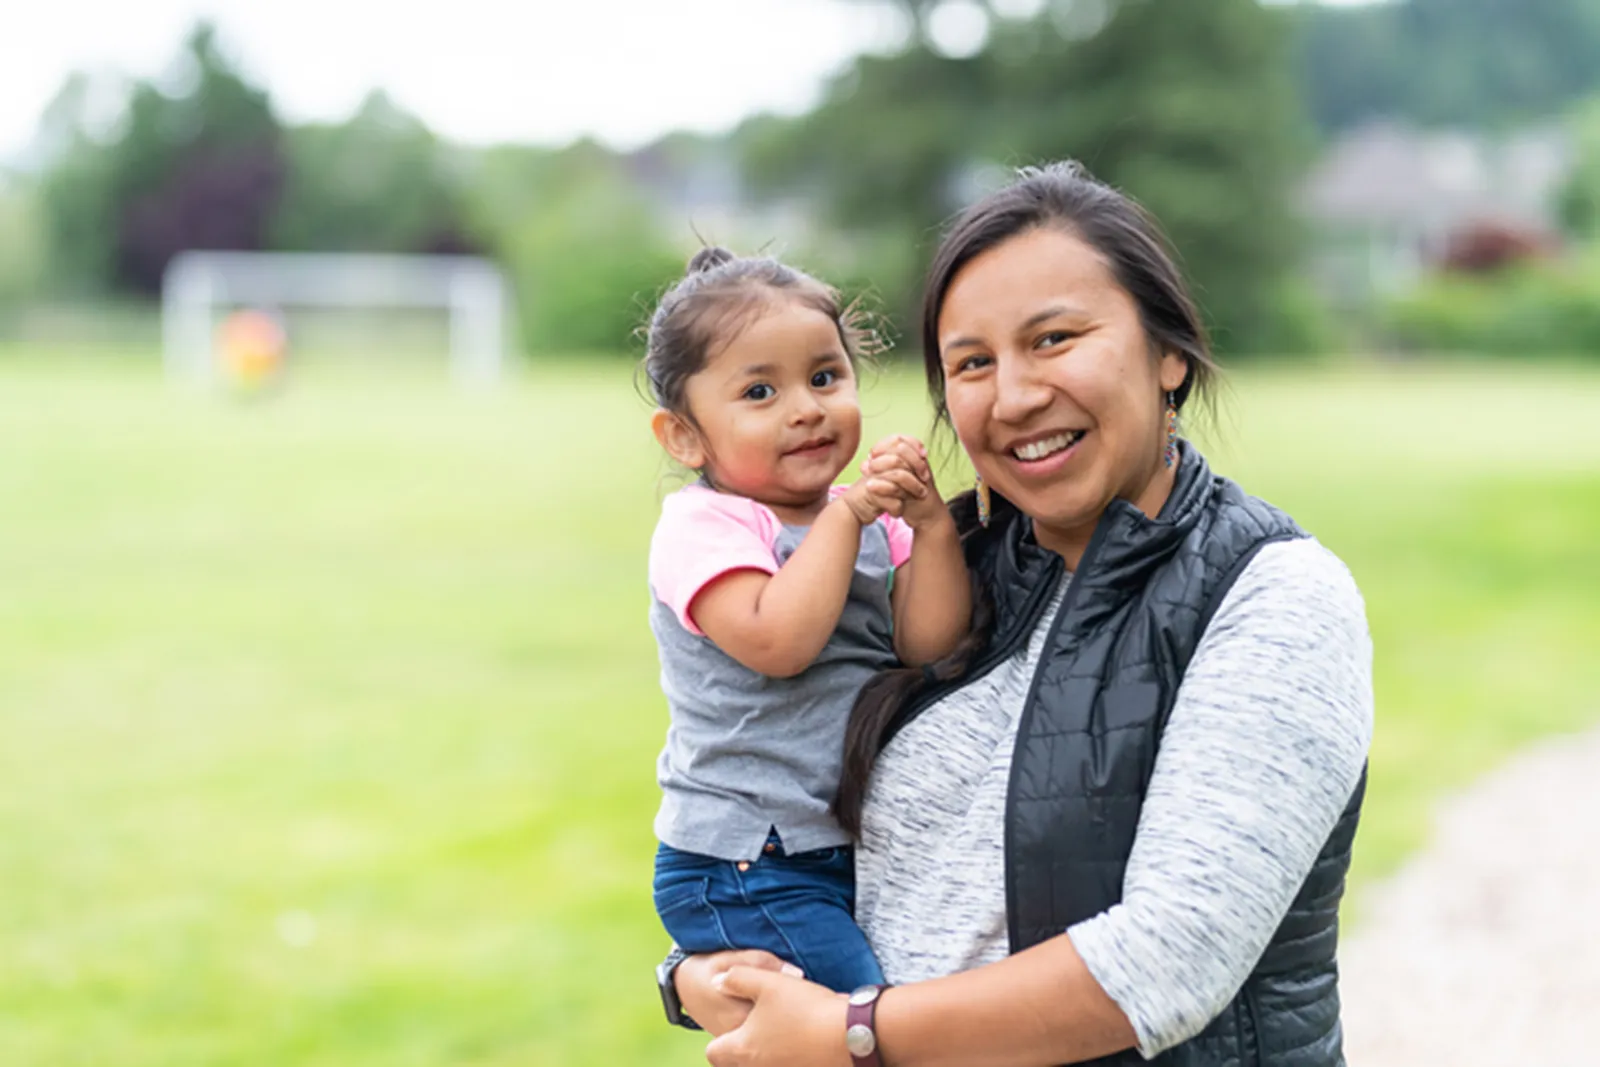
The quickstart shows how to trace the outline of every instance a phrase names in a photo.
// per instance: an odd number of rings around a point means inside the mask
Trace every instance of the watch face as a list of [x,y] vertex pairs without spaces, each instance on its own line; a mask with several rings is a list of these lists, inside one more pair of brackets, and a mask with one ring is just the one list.
[[874,1032],[865,1025],[858,1024],[847,1028],[846,1039],[847,1050],[853,1058],[864,1058],[870,1056],[875,1050],[876,1044]]

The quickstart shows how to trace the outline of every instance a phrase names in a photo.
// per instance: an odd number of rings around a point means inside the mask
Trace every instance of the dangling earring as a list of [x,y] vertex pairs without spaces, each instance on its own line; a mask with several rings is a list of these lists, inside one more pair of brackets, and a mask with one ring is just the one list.
[[1173,467],[1177,461],[1178,447],[1179,419],[1175,393],[1169,391],[1167,399],[1165,465],[1169,468]]
[[974,491],[977,505],[978,517],[981,526],[985,528],[989,526],[992,514],[989,488],[979,474],[975,481]]

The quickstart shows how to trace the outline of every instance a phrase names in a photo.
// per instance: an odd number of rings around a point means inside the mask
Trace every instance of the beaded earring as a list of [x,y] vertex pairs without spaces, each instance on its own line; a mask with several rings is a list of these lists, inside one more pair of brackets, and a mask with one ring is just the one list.
[[981,526],[987,528],[990,522],[992,513],[989,488],[979,474],[975,481],[974,491],[977,505],[978,517]]
[[1178,447],[1179,419],[1175,393],[1169,391],[1167,398],[1165,465],[1169,468],[1173,467],[1177,461]]

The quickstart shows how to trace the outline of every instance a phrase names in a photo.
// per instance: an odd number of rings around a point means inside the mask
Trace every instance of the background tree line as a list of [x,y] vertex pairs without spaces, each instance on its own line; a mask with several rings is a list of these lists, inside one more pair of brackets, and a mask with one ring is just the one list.
[[[88,79],[70,78],[40,122],[43,167],[0,191],[0,298],[151,296],[171,255],[185,248],[487,253],[502,261],[519,293],[526,344],[533,349],[624,349],[653,294],[678,271],[697,222],[694,176],[732,174],[725,193],[752,212],[799,204],[803,237],[786,251],[851,288],[870,288],[890,320],[904,323],[939,222],[1018,164],[1071,155],[1141,199],[1166,223],[1225,350],[1311,350],[1323,341],[1312,298],[1296,280],[1308,238],[1294,215],[1293,190],[1323,139],[1376,116],[1486,128],[1560,115],[1600,89],[1600,0],[1408,0],[1362,7],[1263,5],[1254,0],[1054,0],[1024,19],[990,3],[990,33],[976,55],[944,54],[930,33],[931,0],[861,0],[900,7],[912,32],[894,54],[861,56],[828,86],[818,107],[800,118],[754,117],[724,137],[672,136],[637,152],[619,153],[592,142],[467,150],[444,141],[377,91],[345,122],[286,127],[265,88],[250,83],[206,24],[195,29],[168,77],[132,83],[121,118],[109,132],[93,126]],[[1567,205],[1575,229],[1594,228],[1600,210],[1600,137],[1588,136]]]

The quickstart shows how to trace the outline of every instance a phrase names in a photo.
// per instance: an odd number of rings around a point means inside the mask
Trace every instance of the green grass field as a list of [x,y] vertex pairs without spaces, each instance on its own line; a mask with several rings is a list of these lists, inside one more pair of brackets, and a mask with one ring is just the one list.
[[[0,1063],[10,1067],[409,1067],[413,1065],[695,1065],[701,1043],[662,1025],[649,972],[665,945],[649,905],[653,763],[665,723],[645,615],[644,554],[660,491],[669,484],[624,365],[539,367],[496,396],[463,397],[420,377],[385,382],[356,373],[303,382],[274,404],[242,405],[166,389],[151,361],[0,355],[0,918]],[[1356,876],[1358,892],[1425,839],[1429,805],[1531,738],[1600,722],[1600,369],[1361,368],[1239,372],[1219,426],[1200,433],[1217,467],[1292,512],[1348,561],[1366,593],[1376,640],[1379,724]],[[890,373],[868,390],[869,434],[927,427],[913,377]]]

